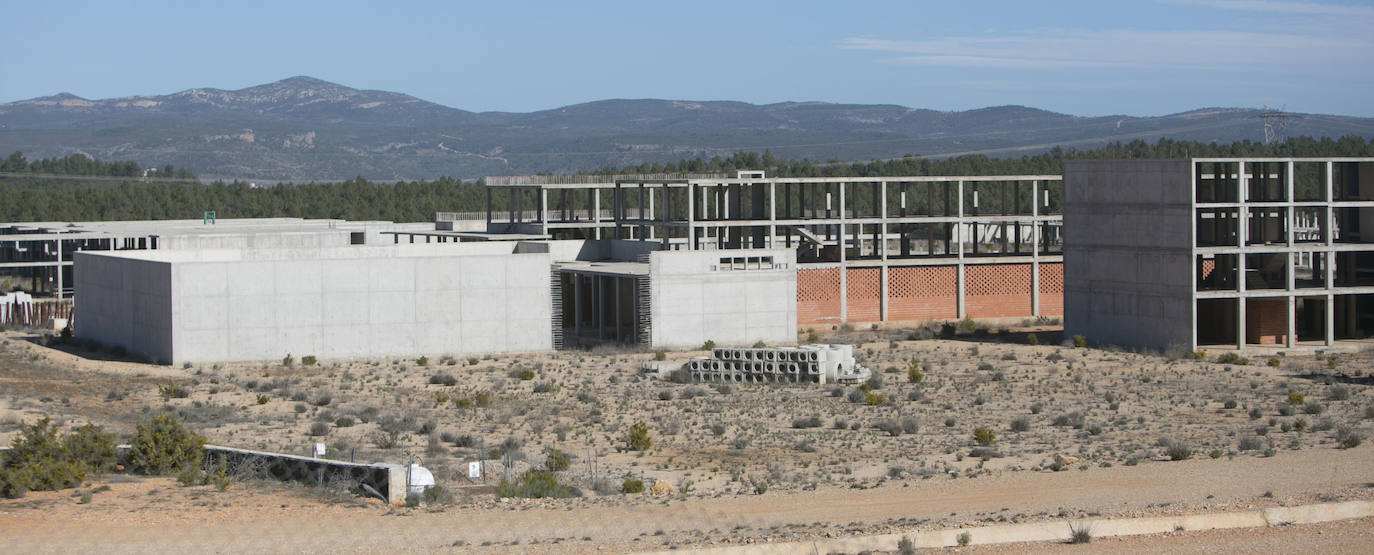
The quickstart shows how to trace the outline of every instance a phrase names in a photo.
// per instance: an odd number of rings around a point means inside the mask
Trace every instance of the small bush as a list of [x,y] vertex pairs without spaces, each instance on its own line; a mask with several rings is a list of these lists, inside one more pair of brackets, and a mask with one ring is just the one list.
[[1306,414],[1313,415],[1319,415],[1324,412],[1325,408],[1320,402],[1314,401],[1308,401],[1303,406],[1303,410]]
[[1177,440],[1167,440],[1164,442],[1165,452],[1171,461],[1179,461],[1188,459],[1192,457],[1194,453],[1193,449],[1185,443]]
[[716,348],[716,342],[708,339],[704,342],[702,346],[702,350],[710,351]]
[[1229,352],[1218,356],[1215,362],[1222,364],[1231,364],[1243,366],[1249,365],[1251,361],[1247,358],[1241,356],[1235,353]]
[[179,420],[168,414],[159,414],[137,424],[135,433],[130,442],[131,447],[130,454],[133,468],[142,473],[152,475],[166,475],[186,467],[199,464],[203,455],[204,437],[184,428]]
[[910,434],[918,432],[920,424],[919,419],[913,416],[909,416],[901,418],[901,425],[903,432]]
[[903,536],[898,543],[898,553],[902,555],[913,555],[917,552],[915,546],[912,540],[908,536]]
[[1257,407],[1252,407],[1247,414],[1251,420],[1259,419],[1262,415],[1262,411]]
[[972,537],[970,532],[966,531],[961,533],[957,536],[956,540],[959,546],[967,546],[971,544]]
[[1328,399],[1334,401],[1344,401],[1350,399],[1350,390],[1344,386],[1337,385],[1330,390],[1328,395]]
[[643,481],[628,477],[623,480],[621,487],[621,492],[625,494],[631,494],[642,493],[645,489]]
[[640,421],[632,425],[629,430],[627,436],[627,445],[630,450],[637,451],[644,451],[650,448],[652,443],[649,433],[647,423]]
[[335,420],[334,425],[341,428],[346,427],[353,427],[356,423],[354,417],[342,416]]
[[1280,359],[1276,357],[1270,357],[1267,361],[1267,365],[1271,367],[1279,367],[1281,363]]
[[1071,521],[1069,524],[1071,534],[1068,543],[1073,544],[1086,544],[1091,542],[1092,538],[1092,528],[1091,523],[1081,521],[1075,522]]
[[540,382],[535,384],[532,388],[532,393],[548,393],[552,392],[556,390],[556,388],[552,382]]
[[417,366],[425,367],[429,365],[429,360],[427,356],[422,356],[418,358],[417,357],[416,362]]
[[1336,429],[1335,437],[1341,449],[1348,449],[1356,447],[1361,444],[1363,439],[1362,435],[1355,431],[1350,426],[1341,426]]
[[996,435],[991,429],[984,427],[976,427],[973,432],[974,440],[980,445],[986,446],[992,444],[995,440]]
[[261,405],[265,404],[271,399],[265,394],[258,394],[256,397],[256,404]]
[[866,405],[873,406],[880,406],[886,404],[887,400],[885,396],[871,391],[864,393],[864,401]]
[[281,364],[283,366],[290,367],[294,365],[294,357],[289,353],[282,359]]
[[310,427],[308,432],[310,436],[323,436],[329,434],[330,428],[328,424],[324,422],[314,422]]
[[306,366],[312,366],[317,364],[317,360],[316,356],[312,355],[308,355],[301,358],[301,363]]
[[457,384],[457,380],[454,376],[444,373],[439,373],[431,376],[428,381],[429,384],[434,385],[453,386]]
[[817,414],[809,417],[804,417],[794,418],[792,421],[792,427],[800,429],[805,428],[817,428],[823,426],[823,423],[821,419]]
[[1074,348],[1086,348],[1086,338],[1082,335],[1076,334],[1071,338]]
[[847,396],[848,400],[853,403],[861,403],[865,400],[866,396],[866,392],[861,389],[851,389]]
[[1246,451],[1257,451],[1265,447],[1265,441],[1256,436],[1248,436],[1241,439],[1238,444],[1238,450],[1243,452]]
[[653,360],[658,361],[666,361],[666,353],[662,351],[658,351],[654,353]]
[[890,419],[881,419],[873,422],[871,427],[885,432],[889,434],[889,436],[895,437],[902,436],[903,430],[899,423]]
[[1033,346],[1039,345],[1039,341],[1037,335],[1034,333],[1029,333],[1026,337],[1027,344]]
[[657,391],[657,396],[658,400],[663,401],[668,401],[672,400],[674,395],[672,391],[667,389]]
[[548,470],[555,472],[568,470],[571,465],[570,457],[565,453],[557,449],[550,449],[546,458],[545,465]]
[[523,381],[529,381],[534,379],[536,375],[534,371],[527,369],[517,371],[515,377]]
[[1022,416],[1023,417],[1018,417],[1012,420],[1010,424],[1010,430],[1017,433],[1029,431],[1030,427],[1030,422],[1029,418]]
[[496,489],[496,497],[501,498],[513,497],[522,498],[563,498],[578,497],[577,493],[570,487],[559,483],[554,472],[546,470],[530,470],[523,473],[514,481],[501,480]]
[[1296,391],[1292,391],[1287,395],[1288,404],[1296,406],[1299,405],[1303,405],[1305,402],[1305,395]]
[[1225,409],[1233,409],[1237,408],[1238,404],[1234,398],[1225,400],[1223,405]]

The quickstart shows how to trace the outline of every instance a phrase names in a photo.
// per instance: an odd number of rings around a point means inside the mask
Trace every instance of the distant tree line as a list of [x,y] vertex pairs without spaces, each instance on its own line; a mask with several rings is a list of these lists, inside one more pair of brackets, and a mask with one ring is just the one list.
[[[132,162],[103,162],[79,155],[30,162],[17,152],[0,162],[0,221],[62,221],[194,219],[211,209],[221,218],[291,217],[410,222],[431,220],[437,211],[485,211],[486,196],[482,182],[443,177],[437,179],[389,183],[373,182],[360,177],[340,182],[296,184],[256,187],[241,181],[201,184],[185,169],[165,167],[157,172],[175,179],[142,179],[142,168]],[[847,163],[777,158],[770,152],[739,152],[729,156],[608,168],[590,173],[602,175],[644,173],[717,173],[745,169],[764,169],[770,177],[1059,174],[1063,159],[1334,156],[1374,157],[1374,142],[1353,135],[1340,139],[1297,137],[1283,143],[1267,145],[1246,141],[1224,144],[1162,139],[1152,144],[1139,140],[1086,150],[1055,148],[1040,154],[1009,158],[969,155],[937,160],[912,155],[897,159]],[[100,176],[125,179],[94,179],[81,176]]]
[[1150,159],[1208,157],[1283,157],[1328,156],[1374,157],[1374,142],[1358,136],[1315,139],[1304,136],[1268,145],[1247,140],[1227,144],[1161,139],[1154,143],[1137,140],[1126,143],[1114,142],[1099,148],[1082,150],[1057,146],[1043,153],[1015,158],[995,158],[984,155],[966,155],[942,159],[932,159],[911,155],[897,159],[856,162],[797,160],[774,157],[771,152],[739,152],[727,157],[699,158],[667,163],[647,163],[616,168],[603,168],[590,174],[601,175],[647,173],[720,173],[746,169],[763,169],[771,177],[790,177],[982,175],[1062,174],[1061,161],[1072,159]]
[[[46,158],[30,162],[19,150],[0,161],[0,172],[9,173],[25,173],[41,175],[122,177],[145,177],[145,169],[135,162],[129,161],[120,161],[106,162],[91,158],[83,154],[75,154],[64,157]],[[194,179],[195,175],[186,168],[176,168],[169,164],[161,168],[148,168],[146,173],[161,178]]]

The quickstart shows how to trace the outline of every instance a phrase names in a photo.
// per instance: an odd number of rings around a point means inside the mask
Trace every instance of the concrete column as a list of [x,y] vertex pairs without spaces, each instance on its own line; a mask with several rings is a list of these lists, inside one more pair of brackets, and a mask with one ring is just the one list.
[[582,332],[582,320],[584,316],[582,306],[582,283],[581,274],[573,273],[571,275],[573,297],[574,315],[573,321],[574,325],[574,337],[580,337]]
[[1032,255],[1031,259],[1032,270],[1031,283],[1032,317],[1039,317],[1041,313],[1040,301],[1039,254],[1040,247],[1039,242],[1039,215],[1038,210],[1040,201],[1039,194],[1039,180],[1032,180],[1032,186],[1031,203],[1032,207],[1031,236]]
[[840,270],[840,294],[841,322],[847,322],[847,266],[846,262],[847,256],[846,241],[847,227],[844,222],[846,218],[845,201],[845,194],[846,184],[842,181],[839,185],[838,204],[840,221],[838,239]]
[[1244,352],[1246,343],[1246,298],[1242,296],[1237,298],[1237,308],[1236,312],[1237,316],[1236,328],[1237,332],[1237,347],[1239,352]]
[[697,243],[697,231],[695,226],[696,206],[695,199],[696,189],[696,185],[689,183],[687,186],[687,216],[688,250],[697,250],[699,247]]
[[485,187],[486,199],[486,223],[489,227],[492,221],[492,187]]
[[597,327],[597,336],[598,340],[604,340],[605,336],[605,305],[602,276],[593,274],[592,278],[594,295],[592,304],[595,316],[595,324]]
[[591,189],[592,201],[591,205],[593,229],[593,239],[601,239],[601,229],[599,225],[600,221],[600,189],[594,187]]
[[1325,310],[1326,330],[1325,344],[1328,348],[1334,346],[1334,326],[1335,322],[1334,311],[1334,294],[1328,293],[1326,296]]
[[618,277],[613,277],[613,291],[615,298],[614,305],[614,310],[615,340],[618,342],[622,341],[622,331],[623,323],[621,318],[622,314],[621,291],[620,285],[622,280]]
[[879,240],[880,255],[882,262],[880,273],[880,321],[888,321],[889,287],[889,273],[887,239],[888,226],[887,221],[888,215],[887,206],[886,181],[879,182],[880,193],[879,198],[880,221],[879,228]]
[[1295,321],[1296,315],[1296,297],[1291,294],[1286,297],[1287,313],[1287,333],[1285,345],[1289,348],[1294,348],[1296,341],[1296,325]]
[[776,197],[777,187],[776,182],[769,182],[768,203],[768,209],[770,222],[769,229],[768,248],[777,248],[777,220]]
[[548,208],[548,190],[541,187],[539,190],[540,198],[540,203],[538,216],[538,220],[540,227],[540,234],[548,234],[547,210]]
[[56,298],[60,301],[63,297],[63,284],[64,278],[62,240],[57,238],[55,241],[57,258],[56,275]]
[[957,216],[952,235],[957,247],[956,302],[956,316],[961,319],[966,317],[965,302],[965,261],[963,231],[964,199],[964,180],[958,180],[957,185],[956,212]]

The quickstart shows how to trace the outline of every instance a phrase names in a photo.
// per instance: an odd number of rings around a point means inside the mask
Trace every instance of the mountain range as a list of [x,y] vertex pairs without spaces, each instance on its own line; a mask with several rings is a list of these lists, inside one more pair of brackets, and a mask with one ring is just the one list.
[[[104,160],[133,160],[145,166],[173,165],[192,169],[202,177],[270,182],[338,180],[358,176],[379,180],[566,172],[770,149],[775,155],[818,160],[866,160],[912,154],[939,158],[971,152],[1006,157],[1037,153],[1054,146],[1089,148],[1113,141],[1172,139],[1226,142],[1264,139],[1262,109],[1210,108],[1157,117],[1108,116],[1082,117],[1019,106],[1001,106],[952,113],[899,106],[796,102],[761,105],[730,101],[604,100],[527,113],[462,111],[395,92],[356,89],[308,77],[293,78],[233,91],[199,88],[167,95],[88,100],[67,93],[0,104],[0,154],[21,150],[31,159],[80,153]],[[1288,135],[1374,137],[1374,118],[1290,113],[1283,120]]]

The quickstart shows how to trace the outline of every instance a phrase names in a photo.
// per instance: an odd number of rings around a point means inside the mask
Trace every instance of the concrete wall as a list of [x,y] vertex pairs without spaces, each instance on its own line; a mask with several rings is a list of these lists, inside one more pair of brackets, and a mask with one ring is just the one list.
[[[720,344],[747,345],[762,341],[770,345],[791,344],[796,342],[797,318],[795,252],[787,249],[761,250],[721,251],[656,251],[650,255],[652,347],[684,347],[699,346],[707,340],[713,340]],[[774,269],[720,270],[719,259],[723,257],[754,257],[773,256]]]
[[[410,245],[325,249],[154,251],[131,254],[92,253],[84,262],[100,257],[101,278],[125,285],[152,260],[161,258],[169,276],[145,295],[119,306],[145,312],[148,306],[169,307],[171,354],[161,359],[170,363],[281,359],[284,355],[342,358],[476,352],[535,351],[552,349],[551,327],[550,260],[548,253],[509,254],[514,245],[452,243],[439,245]],[[134,320],[128,331],[135,337],[154,330]],[[98,331],[109,343],[130,345],[118,336]],[[84,318],[86,303],[78,303],[77,318]],[[80,326],[77,335],[100,340]],[[78,276],[86,272],[78,261]]]
[[95,250],[75,253],[74,274],[79,300],[73,307],[76,337],[93,340],[105,345],[122,346],[130,352],[169,364],[173,359],[172,314],[171,298],[168,294],[171,282],[172,265],[165,261],[123,258],[101,254]]
[[1064,318],[1066,334],[1080,334],[1095,342],[1166,349],[1173,346],[1192,346],[1192,206],[1193,186],[1189,160],[1095,160],[1064,162]]

